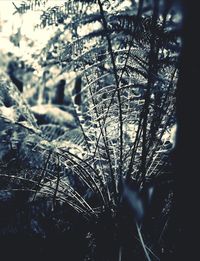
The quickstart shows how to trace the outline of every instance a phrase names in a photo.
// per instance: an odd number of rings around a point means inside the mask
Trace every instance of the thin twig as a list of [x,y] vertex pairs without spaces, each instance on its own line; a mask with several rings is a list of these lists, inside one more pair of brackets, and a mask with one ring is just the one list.
[[137,223],[136,221],[136,226],[139,238],[142,246],[147,260],[150,261],[151,261],[151,259],[147,251],[147,249],[142,236],[141,231],[138,224]]
[[[104,28],[107,33],[106,32],[106,36],[108,44],[108,48],[111,58],[112,65],[113,67],[113,71],[115,79],[116,85],[118,102],[119,110],[119,116],[120,132],[119,136],[120,140],[120,154],[119,172],[119,176],[123,175],[122,174],[123,158],[123,114],[121,102],[121,96],[119,88],[119,81],[117,73],[117,67],[116,69],[115,59],[112,46],[111,41],[109,36],[107,22],[104,13],[103,6],[100,0],[98,0],[98,4],[100,9],[100,13],[102,17],[103,25]],[[116,193],[116,186],[117,185],[113,184],[115,187],[115,195]]]

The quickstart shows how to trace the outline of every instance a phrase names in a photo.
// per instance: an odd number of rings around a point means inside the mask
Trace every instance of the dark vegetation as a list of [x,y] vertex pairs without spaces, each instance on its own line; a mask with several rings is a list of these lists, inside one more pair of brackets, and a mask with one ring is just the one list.
[[[176,241],[183,226],[181,215],[184,208],[179,209],[181,193],[175,198],[176,185],[180,185],[180,164],[187,159],[182,153],[183,128],[182,107],[186,104],[182,95],[182,86],[187,85],[187,77],[193,77],[190,65],[183,67],[183,60],[187,55],[188,34],[182,38],[182,14],[181,3],[174,1],[130,1],[131,5],[120,9],[123,1],[72,1],[63,1],[63,5],[45,8],[46,1],[26,1],[16,6],[16,12],[22,15],[36,8],[43,10],[38,26],[44,30],[48,27],[58,28],[55,33],[38,53],[34,53],[28,61],[9,52],[0,72],[0,220],[1,255],[7,260],[14,258],[26,259],[28,257],[35,259],[118,261],[143,260],[175,260]],[[11,37],[13,44],[20,47],[20,36],[16,35]],[[180,60],[181,45],[184,38],[182,58]],[[176,147],[176,135],[177,121],[179,127]]]

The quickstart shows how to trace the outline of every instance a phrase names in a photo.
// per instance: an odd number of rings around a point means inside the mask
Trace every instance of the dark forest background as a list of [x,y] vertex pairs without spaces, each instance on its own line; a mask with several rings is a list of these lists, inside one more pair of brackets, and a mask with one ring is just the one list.
[[[141,1],[131,1],[123,10],[121,1],[63,1],[63,9],[55,6],[45,10],[45,1],[13,1],[17,12],[21,17],[32,10],[43,10],[37,28],[55,28],[45,47],[31,54],[30,61],[12,50],[8,52],[1,51],[0,90],[0,171],[0,254],[2,260],[28,259],[51,260],[127,260],[198,260],[198,214],[198,105],[199,45],[199,9],[197,1]],[[20,26],[17,33],[10,36],[11,43],[20,50],[21,33]],[[34,42],[27,38],[28,47],[34,46]]]

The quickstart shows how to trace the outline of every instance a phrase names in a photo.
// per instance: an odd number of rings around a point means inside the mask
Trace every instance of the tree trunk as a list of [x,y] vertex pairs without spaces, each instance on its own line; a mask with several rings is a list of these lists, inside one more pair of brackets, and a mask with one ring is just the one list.
[[197,255],[198,248],[195,247],[194,234],[197,233],[197,228],[193,226],[197,210],[197,204],[195,204],[199,194],[198,182],[196,180],[198,175],[199,161],[199,153],[195,149],[198,145],[199,135],[197,126],[197,122],[199,118],[197,114],[199,105],[197,90],[199,81],[200,65],[200,40],[198,35],[199,31],[199,10],[197,1],[191,1],[183,0],[182,2],[184,18],[182,34],[183,44],[180,65],[180,72],[177,93],[177,113],[178,127],[176,148],[174,160],[174,164],[176,176],[176,204],[175,208],[176,216],[176,238],[177,246],[176,248],[178,256],[175,260],[198,260],[199,250]]

